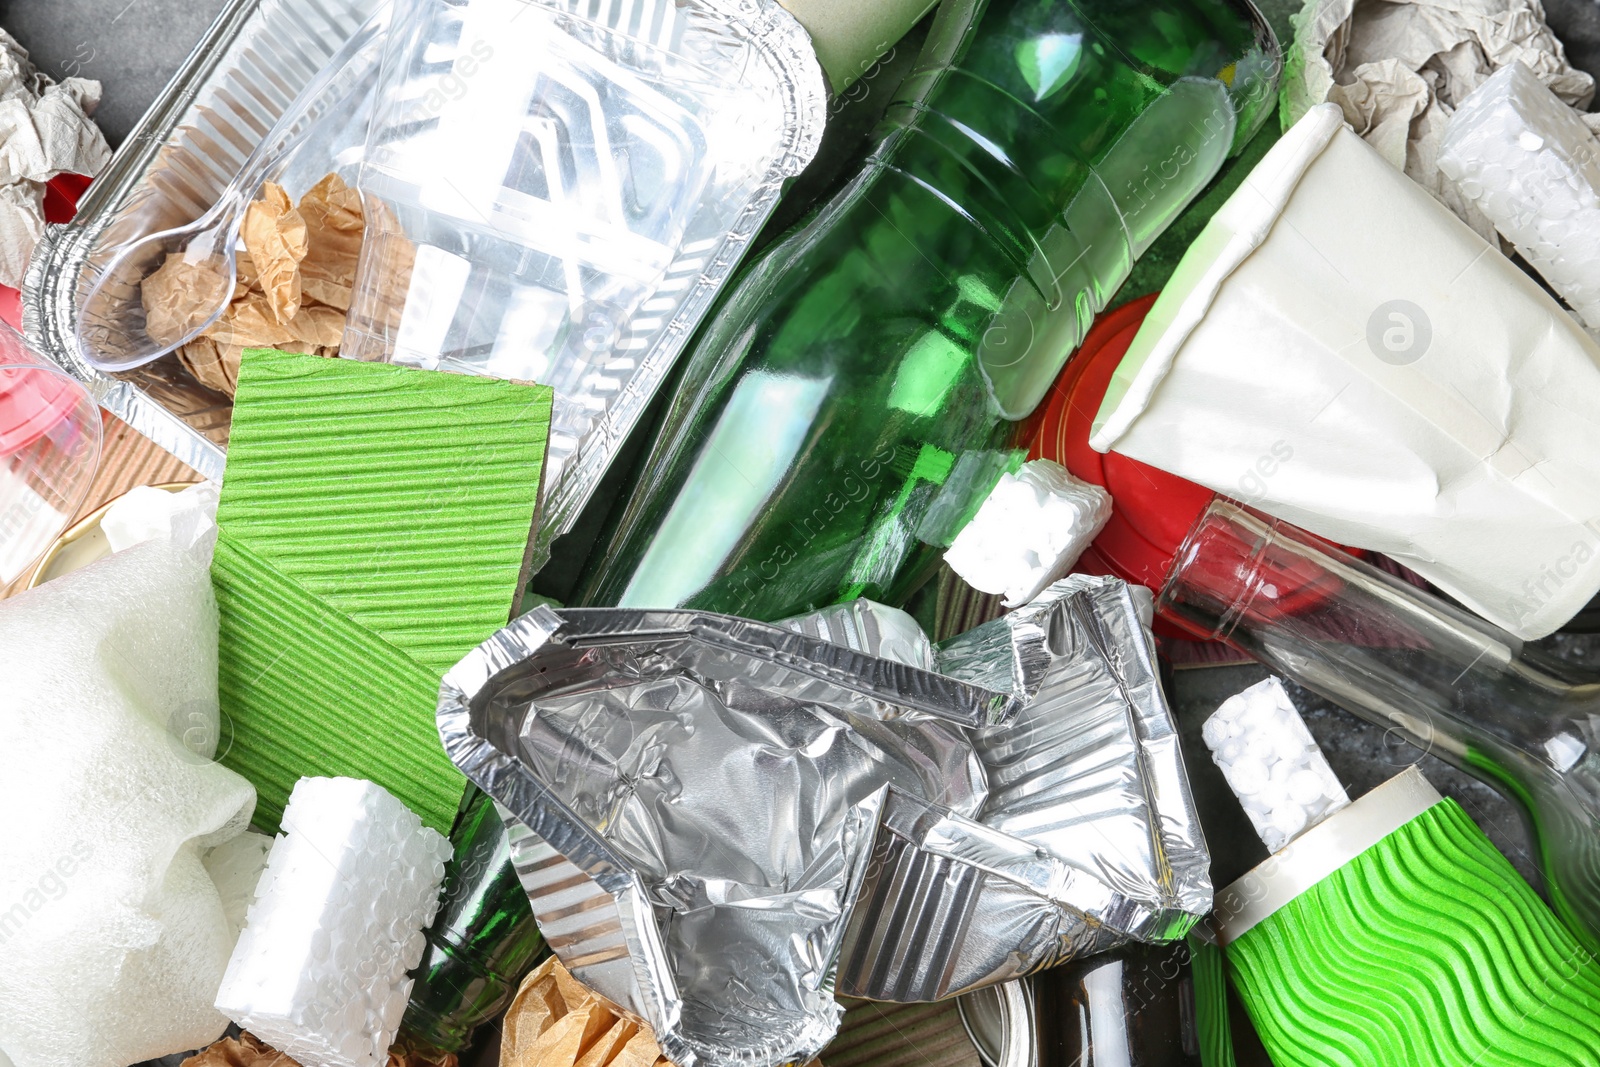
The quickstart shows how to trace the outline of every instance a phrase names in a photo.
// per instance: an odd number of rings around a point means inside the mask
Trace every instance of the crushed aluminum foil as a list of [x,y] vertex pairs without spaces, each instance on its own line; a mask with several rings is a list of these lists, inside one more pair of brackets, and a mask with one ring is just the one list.
[[[538,608],[496,635],[451,670],[441,690],[439,729],[452,759],[507,810],[514,860],[549,944],[580,979],[651,1024],[675,1064],[768,1066],[811,1057],[838,1028],[837,988],[882,999],[934,1000],[1130,939],[1178,937],[1210,906],[1208,863],[1155,673],[1151,645],[1126,586],[1114,580],[1073,577],[1055,585],[1038,602],[940,649],[942,676],[854,651],[891,611],[866,602],[791,624],[802,632],[694,612]],[[980,729],[953,725],[999,705],[1008,717]],[[951,672],[1007,682],[997,693]],[[808,637],[825,629],[843,645]]]
[[822,641],[845,646],[855,651],[927,670],[935,670],[934,651],[930,641],[915,619],[905,612],[864,598],[779,621],[775,625]]
[[1118,579],[1074,575],[1054,584],[1027,606],[946,642],[936,650],[937,671],[982,685],[1026,678],[1030,700],[1008,724],[971,732],[988,780],[989,796],[976,819],[989,829],[1115,890],[1099,910],[1044,909],[1017,885],[994,876],[995,863],[981,862],[937,872],[924,869],[944,849],[927,839],[894,840],[900,825],[889,819],[855,913],[836,988],[848,995],[890,1000],[938,1000],[1132,940],[1157,941],[1179,938],[1211,907],[1210,861],[1179,751],[1177,732],[1160,687],[1154,650],[1136,595]]
[[762,624],[696,613],[540,607],[512,623],[451,670],[441,687],[440,730],[451,758],[539,839],[513,834],[514,854],[550,945],[581,981],[651,1024],[666,1055],[681,1067],[710,1063],[769,1065],[810,1059],[837,1031],[840,1009],[830,994],[832,966],[888,786],[962,814],[975,814],[985,798],[983,771],[960,728],[919,711],[902,693],[918,691],[917,703],[958,709],[990,706],[993,693]]

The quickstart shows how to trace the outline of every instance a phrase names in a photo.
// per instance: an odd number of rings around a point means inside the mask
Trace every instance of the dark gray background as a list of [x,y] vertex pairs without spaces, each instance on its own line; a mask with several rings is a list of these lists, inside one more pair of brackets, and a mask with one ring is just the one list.
[[36,64],[53,77],[79,76],[101,80],[106,91],[97,119],[113,147],[121,143],[225,4],[225,0],[0,0],[0,24],[30,50]]
[[[55,77],[77,75],[102,80],[105,98],[97,117],[114,147],[126,137],[227,0],[0,0],[0,23],[31,51],[40,67]],[[1431,781],[1462,803],[1525,874],[1533,874],[1526,836],[1512,807],[1495,792],[1436,760],[1396,743],[1392,736],[1300,691],[1291,690],[1315,734],[1354,796],[1376,785],[1420,758]],[[1251,666],[1177,671],[1171,688],[1173,706],[1183,727],[1194,786],[1205,817],[1219,884],[1235,877],[1265,854],[1199,743],[1198,725],[1224,698],[1265,676],[1259,668]],[[1595,0],[1546,0],[1550,23],[1562,36],[1575,63],[1593,73],[1600,69],[1600,7]],[[1300,6],[1293,0],[1267,0],[1260,4],[1286,43],[1290,35],[1287,15]],[[1555,643],[1568,657],[1600,659],[1600,639],[1557,639]],[[1168,236],[1174,257],[1191,229],[1180,222]]]

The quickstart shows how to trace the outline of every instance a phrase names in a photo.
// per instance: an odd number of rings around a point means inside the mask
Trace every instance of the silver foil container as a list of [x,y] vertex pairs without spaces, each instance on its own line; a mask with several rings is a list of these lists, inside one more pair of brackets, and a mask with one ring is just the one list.
[[[1125,586],[1112,580],[1074,578],[1057,584],[1035,605],[939,650],[940,667],[1017,683],[1004,693],[855,651],[879,631],[872,604],[789,625],[846,638],[844,645],[728,616],[615,609],[539,609],[507,627],[452,669],[441,690],[439,727],[450,757],[514,816],[512,854],[547,940],[577,976],[652,1024],[668,1056],[680,1064],[776,1064],[813,1056],[838,1026],[833,991],[888,1000],[937,1000],[1128,940],[1179,937],[1210,906],[1208,864],[1153,667],[1150,641]],[[1000,656],[1003,670],[978,663]]]
[[961,729],[945,719],[986,715],[995,693],[762,624],[687,612],[539,608],[502,630],[448,673],[441,688],[440,731],[451,759],[523,824],[513,834],[513,854],[546,938],[577,977],[651,1024],[666,1055],[679,1065],[801,1063],[821,1050],[839,1026],[830,981],[846,921],[890,787],[952,811],[976,813],[984,799],[983,771]]
[[37,349],[87,384],[98,403],[208,478],[221,481],[231,409],[230,399],[200,385],[170,356],[115,376],[95,370],[80,358],[76,339],[77,310],[93,282],[119,248],[132,239],[192,222],[213,205],[252,151],[316,73],[380,5],[381,0],[231,0],[84,197],[72,224],[49,228],[35,250],[23,288],[24,332]]
[[[1130,940],[1159,941],[1180,937],[1211,908],[1210,861],[1179,750],[1176,729],[1161,690],[1152,641],[1128,586],[1116,579],[1075,575],[1051,585],[1036,601],[939,646],[936,670],[979,685],[1007,686],[1026,700],[1023,709],[1006,724],[970,732],[988,783],[988,798],[976,819],[1010,849],[981,855],[954,850],[907,815],[887,820],[852,920],[836,983],[840,993],[883,1000],[935,1000],[1018,976]],[[1040,898],[1054,900],[1059,908],[1040,907]]]

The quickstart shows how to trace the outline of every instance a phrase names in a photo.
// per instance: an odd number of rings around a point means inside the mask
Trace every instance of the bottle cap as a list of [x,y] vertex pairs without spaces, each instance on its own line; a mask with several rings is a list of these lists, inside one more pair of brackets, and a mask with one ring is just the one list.
[[1088,446],[1089,428],[1112,376],[1157,296],[1151,293],[1100,315],[1058,382],[1030,449],[1030,456],[1056,460],[1076,477],[1109,490],[1113,500],[1113,514],[1080,562],[1078,570],[1112,575],[1159,590],[1180,545],[1215,494],[1208,488],[1115,453],[1098,453]]

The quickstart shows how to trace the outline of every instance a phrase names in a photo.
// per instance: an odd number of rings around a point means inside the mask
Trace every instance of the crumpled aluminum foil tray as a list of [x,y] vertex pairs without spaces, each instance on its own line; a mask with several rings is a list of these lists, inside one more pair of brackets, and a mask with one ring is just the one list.
[[[570,527],[706,309],[775,205],[783,184],[807,165],[821,141],[827,102],[823,79],[804,28],[773,0],[521,0],[548,11],[589,48],[619,48],[658,76],[655,95],[632,103],[674,113],[667,96],[687,84],[740,101],[741,114],[722,124],[697,115],[679,135],[700,151],[661,165],[666,174],[698,169],[707,184],[639,314],[629,314],[616,344],[580,359],[554,355],[547,374],[529,374],[557,387],[557,408],[550,444],[551,481],[538,536],[538,564],[547,558],[550,541]],[[225,11],[86,198],[74,223],[51,232],[37,250],[25,283],[25,331],[42,351],[85,382],[103,405],[210,478],[220,479],[232,402],[199,385],[171,354],[129,372],[107,374],[90,367],[79,352],[79,308],[118,251],[144,236],[190,223],[218,201],[249,155],[321,67],[346,43],[382,0],[239,0]],[[355,185],[373,101],[361,96],[355,106],[334,107],[272,177],[296,197],[333,169]],[[124,308],[137,300],[144,263],[102,290]],[[372,338],[354,328],[344,336],[348,354],[374,359]],[[360,57],[374,69],[357,84],[378,87],[376,48]],[[493,369],[450,355],[449,368],[492,374]],[[755,123],[764,136],[737,136],[738,123]],[[428,101],[399,101],[394,106],[409,114]],[[584,127],[562,134],[583,142]],[[638,164],[648,176],[656,165],[648,160]],[[364,185],[370,213],[380,215]]]
[[[1028,699],[1015,719],[969,734],[986,772],[988,795],[977,820],[1000,837],[1028,847],[976,858],[930,845],[930,833],[907,811],[892,813],[878,839],[870,873],[853,916],[836,982],[839,993],[882,1000],[934,1000],[1003,981],[1130,940],[1164,941],[1182,937],[1211,906],[1210,860],[1185,773],[1175,725],[1162,694],[1154,646],[1135,595],[1118,579],[1075,575],[1054,584],[1036,601],[944,643],[936,651],[937,671],[975,684],[1011,688]],[[1093,909],[1056,896],[1038,859],[1042,854],[1084,873],[1111,893]],[[1067,909],[1041,909],[1037,897],[1057,899]]]
[[49,228],[33,254],[23,291],[24,331],[32,345],[83,382],[101,405],[211,480],[221,480],[231,408],[229,398],[199,385],[170,355],[128,373],[112,375],[95,370],[79,357],[76,339],[77,309],[99,271],[126,241],[193,221],[215,203],[257,143],[266,135],[306,83],[360,27],[383,0],[231,0],[84,197],[72,224]]
[[692,612],[540,608],[511,624],[458,664],[442,684],[439,726],[450,757],[510,813],[513,856],[547,940],[579,978],[652,1024],[666,1054],[682,1067],[802,1062],[823,1048],[839,1024],[833,992],[897,1000],[936,1000],[1127,940],[1180,937],[1210,906],[1209,864],[1155,672],[1151,643],[1125,585],[1114,580],[1076,577],[1054,585],[1038,603],[939,649],[940,674],[860,653],[884,627],[859,605],[825,620],[840,645],[763,623]]

